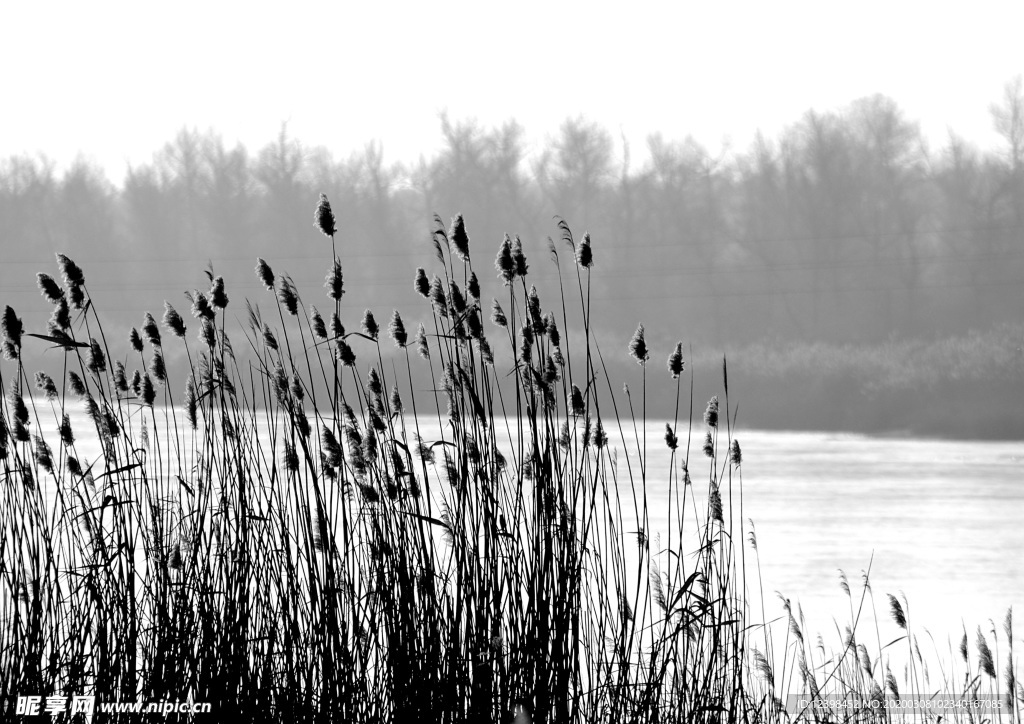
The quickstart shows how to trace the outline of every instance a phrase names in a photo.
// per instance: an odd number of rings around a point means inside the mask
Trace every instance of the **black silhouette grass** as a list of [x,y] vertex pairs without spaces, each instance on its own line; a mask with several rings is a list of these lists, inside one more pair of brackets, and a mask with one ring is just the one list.
[[[208,701],[221,718],[291,722],[511,721],[515,715],[549,722],[771,721],[877,717],[870,702],[900,695],[879,637],[873,654],[855,635],[860,614],[851,601],[851,628],[837,653],[811,646],[786,600],[789,638],[777,652],[761,606],[754,614],[744,541],[757,542],[742,512],[742,454],[732,432],[727,376],[695,426],[680,342],[667,358],[667,371],[653,364],[641,324],[630,343],[602,349],[592,330],[589,299],[595,254],[588,234],[578,244],[565,222],[548,251],[560,277],[549,308],[529,279],[522,241],[505,236],[494,263],[477,263],[463,216],[433,228],[436,270],[410,270],[410,280],[427,304],[421,319],[392,310],[384,329],[369,309],[360,320],[342,320],[343,274],[331,204],[320,196],[315,226],[332,241],[325,286],[330,312],[326,320],[290,279],[259,258],[255,271],[268,293],[259,300],[231,300],[224,279],[208,272],[209,290],[192,290],[190,322],[167,303],[160,326],[149,313],[125,343],[108,338],[79,266],[58,256],[63,285],[40,273],[38,286],[54,310],[46,333],[27,333],[14,309],[4,311],[0,457],[3,491],[0,537],[0,697],[90,694],[101,701]],[[998,662],[979,631],[979,672],[942,680],[942,691],[1003,693],[1005,721],[1018,721],[1021,696],[1007,617],[1008,657]],[[668,510],[651,511],[645,409],[651,385],[675,395],[675,417],[666,424]],[[892,597],[894,619],[907,633],[909,692],[933,691],[903,607]],[[27,370],[25,344],[49,341],[61,357],[60,376]],[[609,380],[604,356],[629,353],[640,366],[635,393]],[[829,695],[855,704],[849,709],[787,711],[787,695]],[[694,436],[704,439],[703,457],[689,457]]]

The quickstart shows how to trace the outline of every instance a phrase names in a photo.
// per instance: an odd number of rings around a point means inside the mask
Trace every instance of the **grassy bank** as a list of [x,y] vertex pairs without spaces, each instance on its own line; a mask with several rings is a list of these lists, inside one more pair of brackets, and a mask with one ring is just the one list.
[[[0,465],[4,476],[0,562],[0,697],[94,694],[99,702],[189,700],[211,703],[217,720],[370,722],[441,721],[782,721],[791,695],[827,695],[870,715],[872,704],[916,693],[999,698],[1019,720],[1014,651],[994,660],[985,635],[978,634],[978,665],[966,652],[964,677],[952,661],[930,678],[904,604],[889,602],[902,636],[891,644],[856,627],[869,591],[851,597],[849,632],[832,647],[815,646],[788,600],[781,626],[792,635],[777,649],[763,610],[750,605],[758,579],[756,540],[742,512],[742,450],[733,435],[728,369],[717,361],[718,393],[696,412],[682,343],[652,355],[642,325],[629,342],[598,343],[589,304],[594,255],[589,236],[577,240],[565,224],[548,260],[527,260],[517,239],[504,238],[494,258],[473,248],[461,217],[434,229],[435,268],[408,272],[423,301],[419,319],[395,312],[343,320],[344,274],[333,213],[322,196],[315,213],[327,269],[325,286],[311,299],[261,259],[254,270],[266,294],[246,302],[231,298],[222,278],[210,271],[208,290],[191,292],[191,320],[167,305],[159,325],[152,314],[124,340],[108,338],[80,267],[59,256],[60,281],[41,273],[37,282],[53,313],[48,330],[26,330],[16,310],[5,309]],[[649,408],[667,402],[673,411],[661,440],[642,433]],[[26,361],[46,346],[62,359],[60,376],[33,372]],[[540,294],[530,283],[530,267],[549,263],[558,268],[558,284]],[[652,480],[669,487],[669,510],[650,510],[647,493]],[[648,450],[658,444],[673,450],[668,470],[647,470]],[[630,361],[627,380],[608,375],[612,358]],[[87,429],[74,429],[71,411],[84,411]],[[811,720],[822,713],[803,708],[792,715]]]

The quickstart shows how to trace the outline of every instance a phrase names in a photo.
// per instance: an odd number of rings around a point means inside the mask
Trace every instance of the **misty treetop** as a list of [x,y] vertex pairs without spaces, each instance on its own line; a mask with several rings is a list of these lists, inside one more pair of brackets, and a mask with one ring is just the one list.
[[[233,286],[247,293],[256,256],[278,259],[301,285],[319,275],[320,248],[307,201],[322,192],[331,200],[336,242],[350,247],[346,282],[380,308],[414,304],[415,289],[397,259],[428,267],[431,254],[424,218],[472,209],[471,234],[479,243],[498,244],[506,232],[518,232],[530,257],[543,259],[556,215],[589,234],[602,265],[617,272],[594,281],[595,324],[628,336],[643,310],[649,326],[716,343],[782,339],[876,342],[897,335],[957,334],[1014,319],[1024,298],[1024,98],[1019,78],[989,110],[1004,144],[985,153],[953,134],[942,147],[928,147],[919,128],[892,99],[872,95],[833,112],[808,112],[775,138],[758,136],[748,148],[714,156],[691,139],[675,141],[659,134],[648,138],[648,161],[633,164],[628,146],[620,153],[609,130],[580,118],[568,119],[543,148],[528,150],[523,128],[513,121],[495,129],[441,117],[442,150],[435,157],[408,164],[387,163],[379,143],[341,160],[286,133],[256,152],[226,145],[217,133],[184,129],[146,164],[128,169],[119,186],[82,160],[60,175],[45,157],[13,157],[0,162],[0,285],[12,304],[37,292],[21,272],[61,249],[92,261],[96,288],[131,318],[195,283],[195,259],[210,259]],[[155,260],[163,263],[161,279],[145,277]]]

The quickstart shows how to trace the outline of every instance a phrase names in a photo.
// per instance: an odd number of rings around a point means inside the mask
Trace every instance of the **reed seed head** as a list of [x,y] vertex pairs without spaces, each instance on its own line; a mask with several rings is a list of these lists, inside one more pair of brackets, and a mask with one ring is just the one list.
[[742,465],[742,452],[738,441],[734,439],[731,444],[730,454],[730,458],[733,465],[738,466]]
[[280,361],[275,361],[272,380],[274,393],[279,405],[283,407],[288,407],[289,383],[288,376],[283,366]]
[[69,388],[73,395],[80,398],[84,397],[86,394],[86,387],[81,377],[75,372],[69,370],[67,374]]
[[153,347],[159,347],[161,344],[161,336],[156,322],[152,314],[146,311],[142,331],[146,338]]
[[339,339],[345,336],[345,328],[340,319],[337,312],[333,312],[331,319],[331,337],[334,339]]
[[91,337],[87,366],[90,371],[97,375],[106,371],[107,367],[106,361],[106,357],[99,343]]
[[327,296],[337,302],[341,299],[344,294],[344,281],[343,270],[340,258],[335,257],[326,277],[324,286],[327,290]]
[[57,399],[59,395],[53,379],[46,373],[38,370],[35,374],[35,385],[37,389],[44,393],[47,400],[52,401]]
[[711,432],[707,430],[703,445],[703,453],[709,458],[713,458],[715,453],[714,442]]
[[593,265],[593,260],[590,235],[585,233],[581,242],[576,251],[576,259],[579,266],[590,269]]
[[541,305],[538,292],[535,285],[531,285],[527,298],[527,307],[531,323],[536,334],[542,334],[546,329],[543,319]]
[[378,397],[383,393],[383,388],[380,376],[375,368],[371,367],[368,373],[368,383],[367,388],[371,396]]
[[670,424],[666,423],[665,428],[665,433],[664,437],[667,447],[671,450],[675,451],[678,447],[678,439]]
[[66,299],[61,298],[55,306],[50,318],[49,323],[51,329],[66,330],[70,328],[71,324],[70,309]]
[[456,253],[462,261],[468,263],[470,258],[469,251],[469,246],[470,240],[466,231],[464,220],[462,214],[458,214],[452,221],[448,235],[454,248]]
[[52,451],[50,447],[40,436],[36,435],[34,438],[35,447],[34,456],[37,463],[49,474],[53,474],[53,464]]
[[442,283],[440,279],[435,275],[431,283],[430,294],[431,301],[436,311],[443,317],[447,317],[447,302]]
[[711,491],[709,503],[710,511],[710,515],[712,519],[720,523],[724,523],[723,510],[721,496],[717,486],[714,486]]
[[150,374],[148,372],[142,376],[142,386],[141,384],[142,397],[144,404],[151,407],[155,401],[156,391]]
[[534,339],[533,331],[528,325],[524,324],[520,332],[521,341],[520,350],[520,360],[527,365],[530,363],[532,350]]
[[19,419],[16,419],[13,429],[13,434],[16,441],[21,442],[29,442],[30,436],[28,429],[29,422],[23,422]]
[[469,333],[470,338],[480,340],[483,336],[483,327],[480,318],[479,309],[473,306],[466,315],[465,320]]
[[311,328],[313,333],[319,340],[327,340],[327,332],[324,320],[316,308],[317,307],[311,305],[309,316]]
[[393,313],[389,326],[389,335],[397,347],[404,348],[407,346],[408,336],[401,316],[397,308]]
[[208,298],[204,293],[197,291],[192,294],[192,307],[191,312],[196,319],[211,320],[215,318],[216,314],[214,310],[211,306]]
[[225,289],[225,283],[222,276],[218,276],[213,279],[209,295],[211,301],[213,306],[218,309],[225,309],[228,305],[229,301]]
[[78,310],[84,309],[85,297],[83,288],[84,284],[84,275],[82,271],[75,262],[63,254],[57,254],[58,265],[59,265],[64,283],[68,290],[72,306]]
[[165,310],[162,320],[165,327],[175,336],[179,338],[184,338],[186,331],[186,327],[180,314],[165,300],[164,304]]
[[216,328],[213,322],[209,319],[203,317],[201,324],[201,328],[199,338],[202,341],[212,350],[216,345]]
[[16,352],[20,351],[22,341],[23,329],[23,322],[16,314],[12,307],[5,306],[2,320],[0,320],[0,329],[4,338],[5,346],[4,344],[5,356],[8,359],[13,359],[17,356]]
[[667,367],[673,379],[678,379],[680,376],[684,368],[684,363],[682,355],[682,342],[677,342],[676,347],[670,355],[667,361]]
[[182,565],[182,556],[180,543],[175,543],[171,551],[168,561],[168,566],[170,569],[177,570],[181,569]]
[[61,273],[66,286],[84,286],[84,275],[80,267],[68,257],[59,252],[56,256]]
[[167,373],[165,361],[161,350],[154,350],[149,369],[150,373],[154,379],[162,384],[166,382]]
[[485,337],[481,336],[478,339],[478,346],[482,359],[485,364],[492,365],[494,364],[494,360],[493,351],[488,341]]
[[280,279],[281,283],[278,289],[278,299],[290,316],[297,317],[299,305],[298,293],[290,277],[285,276]]
[[890,609],[893,620],[902,629],[906,630],[907,626],[907,622],[903,608],[898,599],[893,594],[887,594],[890,604]]
[[366,430],[363,440],[362,454],[366,464],[371,466],[376,462],[378,446],[377,443],[377,434],[373,426],[369,426]]
[[379,331],[379,326],[376,322],[371,310],[366,309],[362,320],[361,327],[364,334],[374,340],[378,339]]
[[297,473],[299,468],[299,459],[295,448],[290,442],[285,441],[283,446],[282,461],[283,465],[288,472]]
[[338,360],[345,366],[350,367],[354,366],[356,359],[356,355],[344,339],[339,338],[337,341],[337,346],[336,355]]
[[516,275],[516,263],[513,255],[512,246],[512,242],[508,234],[505,234],[496,257],[495,265],[499,278],[501,278],[506,286],[512,283]]
[[643,324],[639,324],[629,344],[629,354],[640,364],[644,366],[649,359],[649,352],[645,340],[645,332]]
[[475,272],[472,272],[467,283],[467,293],[475,300],[479,303],[481,292],[479,281]]
[[302,407],[297,405],[292,411],[292,423],[296,431],[302,438],[308,438],[311,432],[309,421]]
[[129,343],[133,350],[140,353],[143,351],[143,343],[140,335],[137,329],[133,327],[129,335]]
[[426,299],[429,299],[430,295],[430,282],[423,267],[417,268],[414,284],[416,292]]
[[37,273],[37,283],[42,294],[49,301],[54,304],[65,298],[65,294],[63,290],[52,277],[44,273]]
[[258,257],[255,269],[256,274],[268,291],[274,291],[275,285],[275,277],[271,268],[264,259]]
[[117,418],[109,408],[105,408],[103,414],[104,422],[106,426],[106,432],[111,441],[114,439],[120,434],[120,427]]
[[126,376],[126,372],[124,364],[118,359],[114,364],[113,378],[115,387],[120,393],[126,393],[128,390],[128,384]]
[[101,431],[104,423],[98,404],[91,395],[87,395],[84,401],[87,414],[94,425],[97,429],[98,432]]
[[507,319],[499,302],[495,298],[492,301],[492,306],[491,321],[497,326],[502,327],[506,327],[508,323]]
[[517,234],[512,246],[512,256],[515,266],[515,275],[521,278],[525,278],[528,273],[528,267],[525,255],[523,251],[523,246],[520,238]]
[[198,403],[196,387],[192,376],[189,376],[186,381],[185,398],[185,407],[187,420],[194,431],[197,427],[197,413]]
[[320,193],[318,203],[315,211],[314,218],[315,225],[325,236],[332,237],[336,234],[335,218],[330,204],[325,194]]
[[67,413],[63,413],[60,425],[59,424],[58,432],[62,443],[66,448],[72,446],[75,440],[69,416]]
[[585,405],[582,393],[581,392],[577,385],[573,384],[571,388],[571,406],[572,412],[576,417],[585,413]]
[[593,445],[599,450],[606,446],[608,441],[608,436],[604,429],[601,419],[598,417],[593,437]]
[[81,287],[68,287],[68,295],[71,299],[71,305],[77,309],[85,309],[85,293]]
[[323,427],[321,437],[322,446],[327,465],[333,468],[338,468],[342,464],[343,458],[341,447],[336,437],[331,429],[327,427]]
[[559,330],[554,313],[548,312],[545,317],[545,325],[548,338],[552,346],[559,347],[561,339]]
[[415,342],[418,354],[425,360],[429,360],[430,356],[427,338],[424,326],[419,323],[415,338]]
[[993,655],[979,626],[977,632],[977,646],[979,657],[979,666],[984,673],[992,679],[996,679],[996,673]]
[[706,425],[710,428],[717,428],[719,419],[719,401],[717,395],[711,398],[708,403],[703,418]]

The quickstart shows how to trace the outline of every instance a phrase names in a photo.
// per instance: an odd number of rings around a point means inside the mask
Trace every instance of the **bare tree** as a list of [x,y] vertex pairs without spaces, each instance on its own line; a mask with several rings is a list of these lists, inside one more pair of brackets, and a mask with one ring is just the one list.
[[[1008,201],[1013,213],[1013,223],[1018,227],[1024,226],[1024,79],[1019,75],[1005,85],[1002,104],[991,104],[990,109],[995,129],[1007,142],[1007,167],[1001,193]],[[1019,242],[1022,235],[1018,233],[1014,238]]]

